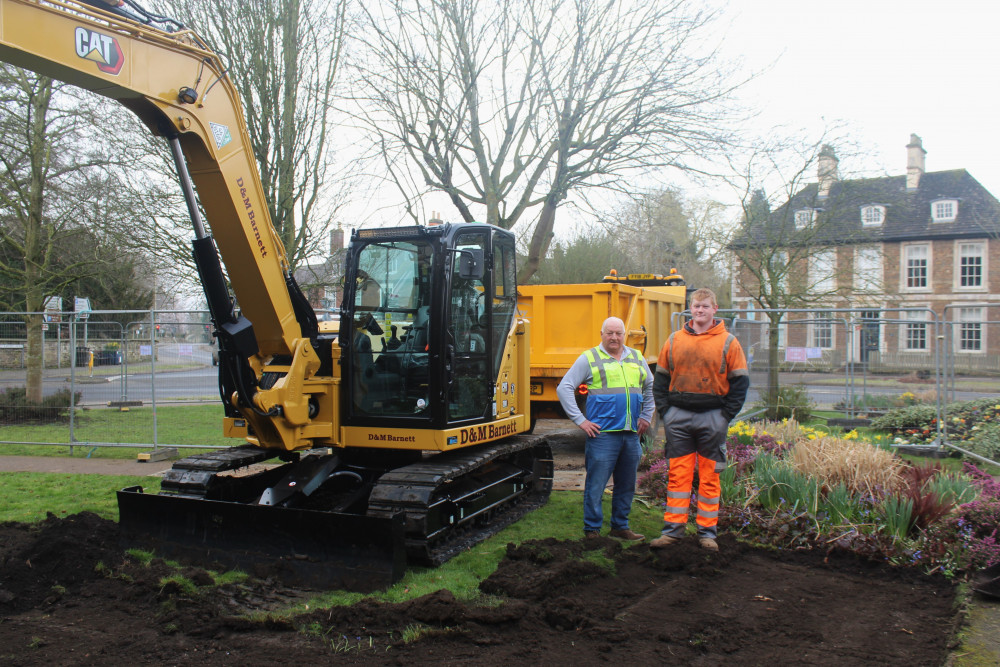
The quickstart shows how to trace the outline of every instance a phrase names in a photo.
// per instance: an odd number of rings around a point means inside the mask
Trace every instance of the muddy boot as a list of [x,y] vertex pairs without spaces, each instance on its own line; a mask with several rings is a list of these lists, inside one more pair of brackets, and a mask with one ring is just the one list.
[[651,541],[649,546],[652,548],[664,548],[674,544],[680,541],[680,538],[666,535],[662,535],[662,536]]

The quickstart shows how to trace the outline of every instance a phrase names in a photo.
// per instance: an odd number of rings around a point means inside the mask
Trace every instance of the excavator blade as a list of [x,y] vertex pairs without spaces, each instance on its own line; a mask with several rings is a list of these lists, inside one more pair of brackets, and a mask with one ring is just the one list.
[[326,590],[337,589],[366,592],[387,588],[402,577],[406,566],[403,514],[386,518],[172,496],[144,494],[141,487],[135,486],[117,491],[123,546],[150,549],[162,556],[203,565],[219,564],[227,568],[238,568],[256,576],[271,576],[285,583]]

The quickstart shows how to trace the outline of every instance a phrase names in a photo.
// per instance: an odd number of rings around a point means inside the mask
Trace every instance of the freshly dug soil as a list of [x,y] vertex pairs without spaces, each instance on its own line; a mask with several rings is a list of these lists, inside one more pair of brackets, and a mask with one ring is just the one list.
[[177,573],[161,561],[139,564],[117,546],[117,524],[86,512],[61,519],[52,516],[38,524],[0,524],[0,663],[7,665],[241,665],[329,663],[370,665],[659,664],[710,665],[942,665],[954,627],[955,587],[944,579],[866,561],[847,553],[781,552],[751,549],[724,535],[717,555],[701,551],[692,539],[658,552],[643,544],[627,548],[610,538],[570,541],[544,540],[510,547],[498,570],[481,584],[491,606],[466,605],[444,590],[398,605],[366,601],[350,607],[316,610],[287,621],[249,621],[247,613],[276,608],[311,594],[262,580],[215,586],[207,572],[191,567],[181,573],[198,587],[195,591],[163,579]]

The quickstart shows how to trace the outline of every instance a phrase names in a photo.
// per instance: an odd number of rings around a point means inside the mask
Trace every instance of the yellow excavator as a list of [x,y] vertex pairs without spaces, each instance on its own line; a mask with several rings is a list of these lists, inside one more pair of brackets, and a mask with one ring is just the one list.
[[553,459],[546,438],[530,434],[528,321],[518,316],[514,236],[504,230],[479,223],[355,230],[347,250],[345,291],[338,330],[318,320],[296,283],[283,248],[269,218],[238,95],[221,60],[197,34],[176,22],[144,11],[130,0],[0,0],[0,60],[117,100],[169,143],[194,229],[193,251],[219,343],[219,380],[226,435],[244,438],[243,446],[182,458],[167,472],[158,495],[133,487],[118,492],[121,530],[126,542],[154,548],[165,555],[246,568],[317,586],[372,590],[397,581],[408,563],[439,564],[546,502],[552,486]]

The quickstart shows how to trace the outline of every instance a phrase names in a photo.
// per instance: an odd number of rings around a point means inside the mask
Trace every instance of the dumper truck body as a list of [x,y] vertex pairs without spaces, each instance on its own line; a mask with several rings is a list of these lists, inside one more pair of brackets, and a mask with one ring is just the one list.
[[600,283],[576,284],[519,285],[518,309],[531,324],[530,377],[531,419],[565,417],[556,394],[556,386],[581,353],[599,343],[601,324],[612,315],[624,321],[627,346],[639,350],[651,368],[655,367],[660,348],[671,332],[675,316],[685,310],[687,288],[680,274],[672,273],[666,276],[644,274],[619,277],[613,274]]

